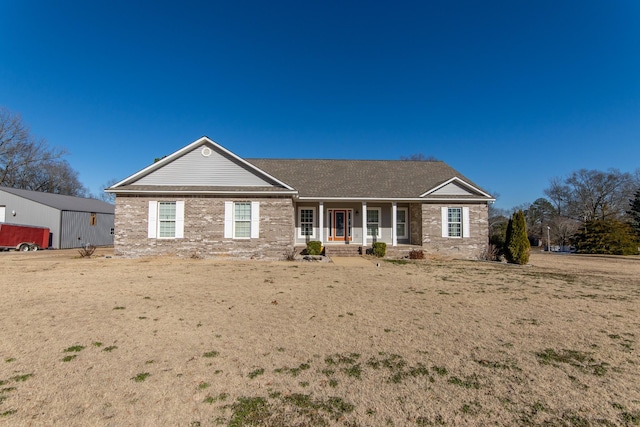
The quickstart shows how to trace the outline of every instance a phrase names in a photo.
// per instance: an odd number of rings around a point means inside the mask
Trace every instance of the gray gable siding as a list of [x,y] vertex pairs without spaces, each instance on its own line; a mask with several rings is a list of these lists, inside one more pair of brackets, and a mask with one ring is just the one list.
[[461,196],[478,195],[472,192],[467,189],[455,183],[450,183],[429,194],[440,196],[440,195],[453,196]]
[[[156,170],[131,183],[137,185],[187,186],[217,186],[224,187],[228,186],[239,187],[273,187],[274,183],[270,182],[251,171],[245,166],[230,158],[223,153],[216,150],[213,146],[207,144],[202,146],[198,146],[184,155]],[[210,154],[207,158],[201,153],[205,147],[210,150]]]

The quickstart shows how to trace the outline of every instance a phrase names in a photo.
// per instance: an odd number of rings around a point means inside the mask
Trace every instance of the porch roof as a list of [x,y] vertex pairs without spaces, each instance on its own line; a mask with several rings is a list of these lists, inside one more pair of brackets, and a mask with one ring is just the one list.
[[298,191],[299,197],[311,198],[414,199],[437,199],[443,197],[424,195],[428,191],[454,178],[458,179],[484,193],[455,196],[460,199],[478,199],[491,200],[487,192],[442,161],[363,160],[327,160],[305,159],[244,159],[258,168],[281,180]]

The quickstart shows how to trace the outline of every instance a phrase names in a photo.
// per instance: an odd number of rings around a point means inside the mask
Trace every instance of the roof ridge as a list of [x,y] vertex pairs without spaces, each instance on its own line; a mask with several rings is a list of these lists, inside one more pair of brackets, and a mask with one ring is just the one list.
[[255,160],[264,160],[268,161],[272,160],[277,161],[339,161],[366,162],[404,162],[427,163],[446,163],[442,160],[414,160],[392,159],[336,159],[326,158],[322,159],[314,158],[315,159],[307,158],[257,158],[245,157],[244,159],[248,161]]

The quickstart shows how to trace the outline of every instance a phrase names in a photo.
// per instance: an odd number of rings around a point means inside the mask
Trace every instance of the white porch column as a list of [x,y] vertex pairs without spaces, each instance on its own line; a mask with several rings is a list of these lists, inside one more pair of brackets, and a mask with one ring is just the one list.
[[391,229],[392,235],[392,246],[397,246],[397,202],[392,202],[392,231]]
[[363,250],[363,252],[365,247],[366,249],[367,243],[367,205],[365,201],[363,201],[362,204],[362,240]]
[[319,203],[319,213],[318,218],[319,222],[318,233],[318,239],[323,245],[324,243],[323,239],[324,219],[324,212],[323,203],[321,200]]

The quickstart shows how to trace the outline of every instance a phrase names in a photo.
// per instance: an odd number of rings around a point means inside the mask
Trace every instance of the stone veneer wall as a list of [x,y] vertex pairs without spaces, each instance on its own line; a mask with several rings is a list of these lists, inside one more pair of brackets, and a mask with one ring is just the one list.
[[[260,225],[259,238],[249,239],[236,239],[224,238],[224,202],[228,200],[240,200],[231,198],[182,196],[178,197],[154,197],[122,196],[116,197],[114,251],[116,255],[131,257],[162,255],[174,255],[186,257],[255,259],[283,259],[285,253],[293,247],[294,237],[294,211],[292,199],[286,198],[240,198],[243,200],[260,202]],[[162,239],[148,238],[148,204],[150,200],[159,201],[170,201],[185,200],[184,222],[184,239]]]
[[409,208],[410,226],[410,244],[415,245],[422,245],[422,212],[421,203],[411,203]]
[[446,238],[442,237],[442,228],[441,209],[444,205],[426,204],[422,204],[421,208],[422,212],[422,249],[427,253],[438,254],[460,258],[476,259],[486,250],[488,243],[488,207],[486,203],[484,204],[477,204],[465,205],[455,204],[447,205],[447,207],[458,207],[469,206],[470,238]]

